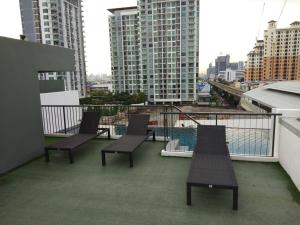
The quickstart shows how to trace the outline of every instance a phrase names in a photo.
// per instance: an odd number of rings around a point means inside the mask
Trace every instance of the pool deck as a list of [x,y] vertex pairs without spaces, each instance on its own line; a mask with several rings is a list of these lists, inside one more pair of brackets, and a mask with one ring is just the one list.
[[[75,163],[70,165],[66,154],[52,151],[50,164],[45,163],[43,158],[39,158],[0,177],[0,225],[107,225],[125,225],[129,224],[144,225],[169,225],[219,224],[230,225],[240,224],[271,225],[285,225],[300,224],[300,201],[299,193],[279,164],[273,163],[234,162],[234,167],[239,185],[239,211],[232,211],[232,192],[225,190],[211,190],[203,188],[193,188],[192,193],[192,206],[186,206],[186,196],[185,183],[191,158],[160,157],[160,153],[164,143],[147,141],[134,153],[134,167],[129,169],[128,158],[124,155],[107,154],[107,166],[101,167],[100,149],[111,142],[110,141],[98,139],[83,145],[74,157]],[[46,138],[47,143],[57,142],[58,138]]]

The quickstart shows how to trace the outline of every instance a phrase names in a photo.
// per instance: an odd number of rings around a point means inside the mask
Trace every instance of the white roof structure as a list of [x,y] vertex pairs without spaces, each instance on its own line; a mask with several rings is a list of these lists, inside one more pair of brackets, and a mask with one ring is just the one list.
[[252,90],[247,92],[243,93],[243,97],[249,98],[261,104],[271,108],[286,109],[300,109],[300,81],[281,81],[279,82],[278,82],[261,87]]

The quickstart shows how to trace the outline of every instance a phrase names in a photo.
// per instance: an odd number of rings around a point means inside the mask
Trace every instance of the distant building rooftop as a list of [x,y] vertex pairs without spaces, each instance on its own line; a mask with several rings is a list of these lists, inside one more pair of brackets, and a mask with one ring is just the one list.
[[258,102],[258,103],[262,104],[271,108],[290,109],[300,109],[300,81],[281,81],[283,82],[278,82],[261,87],[254,89],[243,94],[245,98],[246,97]]
[[126,10],[137,9],[137,6],[133,6],[129,7],[125,7],[115,8],[107,9],[109,12],[114,13],[116,11]]

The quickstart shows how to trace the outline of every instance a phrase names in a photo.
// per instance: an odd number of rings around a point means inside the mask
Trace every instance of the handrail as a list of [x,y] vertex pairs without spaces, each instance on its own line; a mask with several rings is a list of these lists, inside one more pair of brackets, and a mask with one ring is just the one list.
[[[199,122],[184,112],[178,107],[173,105],[172,107],[176,109],[181,113],[179,114],[184,114],[186,116],[191,120],[196,123],[196,124],[201,125]],[[177,114],[175,113],[171,112],[173,113],[169,113],[172,114]],[[167,113],[162,113],[165,114],[170,114],[166,112]]]
[[116,104],[108,105],[96,105],[85,104],[81,105],[40,105],[43,107],[64,107],[62,106],[69,107],[146,107],[153,108],[151,107],[155,108],[170,107],[170,105],[120,105]]
[[258,115],[265,116],[271,116],[275,115],[278,116],[282,116],[282,114],[280,113],[246,113],[228,112],[185,112],[181,111],[183,112],[161,112],[161,114],[183,114],[188,116],[191,115],[247,115],[252,116],[250,115],[260,116]]

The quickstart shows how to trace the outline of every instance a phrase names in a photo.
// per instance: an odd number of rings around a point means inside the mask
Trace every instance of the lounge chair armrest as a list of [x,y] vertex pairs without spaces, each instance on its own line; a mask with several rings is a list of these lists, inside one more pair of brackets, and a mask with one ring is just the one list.
[[111,129],[109,128],[98,128],[98,130],[101,130],[106,131]]
[[155,131],[153,129],[147,129],[147,134],[150,135],[148,134],[152,133],[152,138],[154,142],[156,140]]
[[110,139],[110,128],[98,128],[98,131],[101,131],[97,133],[99,134],[97,135],[99,135],[107,132],[108,134],[108,139]]

